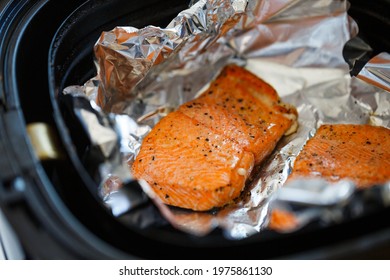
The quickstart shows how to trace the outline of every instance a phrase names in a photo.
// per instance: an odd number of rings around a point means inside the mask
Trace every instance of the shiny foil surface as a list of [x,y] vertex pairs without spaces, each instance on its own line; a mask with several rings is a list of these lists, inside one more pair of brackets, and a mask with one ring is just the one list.
[[[374,124],[390,128],[389,58],[388,54],[382,54],[369,63],[356,79],[350,75],[348,65],[343,56],[343,49],[346,43],[358,33],[358,26],[347,14],[349,5],[348,1],[316,0],[311,1],[299,0],[202,0],[191,2],[192,6],[187,10],[183,11],[165,28],[150,26],[140,29],[129,27],[119,27],[103,33],[94,46],[98,75],[83,86],[69,86],[63,93],[75,97],[88,99],[91,104],[88,112],[75,106],[82,123],[86,126],[92,140],[102,151],[106,158],[100,169],[103,180],[99,189],[103,200],[116,216],[130,215],[133,208],[149,199],[153,201],[164,219],[178,229],[196,235],[203,236],[220,227],[227,238],[242,239],[268,228],[269,214],[274,209],[283,209],[295,214],[297,221],[293,231],[316,219],[331,222],[342,222],[343,215],[338,215],[349,201],[361,201],[353,184],[346,181],[339,182],[336,187],[320,180],[308,180],[283,186],[292,169],[295,158],[306,142],[322,123],[335,123]],[[194,98],[219,72],[227,64],[232,62],[244,66],[274,87],[284,102],[294,105],[299,113],[299,127],[297,132],[282,139],[264,165],[256,169],[258,179],[245,189],[241,200],[235,204],[213,212],[198,212],[169,207],[161,203],[146,182],[141,180],[140,184],[147,198],[139,193],[133,194],[121,186],[132,178],[129,167],[138,153],[142,140],[157,122],[181,104]],[[389,185],[384,185],[369,191],[378,191],[383,201],[389,201]],[[142,222],[148,225],[159,224],[161,217],[145,214]],[[296,212],[294,205],[305,205]],[[96,121],[97,115],[108,121]]]

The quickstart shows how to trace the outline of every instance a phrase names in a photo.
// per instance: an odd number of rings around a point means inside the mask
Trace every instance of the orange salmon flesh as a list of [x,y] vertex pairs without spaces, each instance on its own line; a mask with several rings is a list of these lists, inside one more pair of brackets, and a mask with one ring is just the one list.
[[308,140],[306,144],[295,160],[293,170],[289,178],[289,180],[299,177],[320,177],[332,182],[344,179],[348,179],[352,181],[360,188],[365,188],[377,184],[385,183],[390,180],[390,130],[384,127],[379,127],[368,125],[334,124],[336,125],[322,125],[317,131],[314,137]]
[[252,171],[254,166],[262,163],[273,150],[280,139],[286,134],[292,132],[297,126],[297,112],[295,108],[282,102],[275,90],[268,84],[250,72],[237,65],[227,65],[199,97],[180,106],[176,111],[169,114],[160,121],[144,139],[140,151],[131,168],[135,177],[147,181],[163,202],[169,205],[200,211],[204,211],[224,206],[230,203],[241,194]]

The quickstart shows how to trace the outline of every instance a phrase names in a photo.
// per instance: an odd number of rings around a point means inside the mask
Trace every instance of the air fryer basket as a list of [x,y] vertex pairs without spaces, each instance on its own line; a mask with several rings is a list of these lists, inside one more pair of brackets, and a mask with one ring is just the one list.
[[[108,0],[86,1],[79,0],[57,1],[0,1],[0,7],[4,7],[0,15],[0,101],[0,171],[0,205],[18,236],[28,258],[61,259],[112,259],[142,258],[167,259],[168,255],[183,259],[316,258],[390,258],[390,209],[386,208],[379,212],[320,230],[314,223],[293,234],[278,234],[274,232],[265,232],[240,241],[227,240],[218,230],[205,237],[194,237],[171,228],[168,223],[140,230],[136,227],[131,227],[114,218],[99,201],[94,180],[81,162],[80,153],[88,144],[79,127],[70,121],[72,117],[65,104],[59,105],[56,99],[65,86],[81,84],[95,75],[92,48],[101,32],[119,25],[142,27],[149,24],[164,26],[180,11],[187,7],[189,0],[150,0],[140,1]],[[390,49],[390,42],[384,34],[388,33],[390,22],[383,14],[390,6],[389,0],[384,0],[369,4],[364,1],[352,1],[350,12],[361,28],[359,35],[374,49],[360,56],[346,48],[345,56],[348,61],[358,57],[351,74],[355,73],[362,64],[375,54]],[[52,160],[38,160],[35,156],[25,127],[35,122],[44,123],[50,127],[58,141],[57,148],[65,156]],[[154,207],[150,202],[140,207]],[[138,184],[134,182],[133,188],[137,188]]]

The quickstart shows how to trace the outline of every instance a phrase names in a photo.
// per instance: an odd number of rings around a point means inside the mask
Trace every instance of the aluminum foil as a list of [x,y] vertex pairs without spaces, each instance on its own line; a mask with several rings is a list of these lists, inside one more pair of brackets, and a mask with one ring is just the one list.
[[[197,55],[201,48],[205,49],[219,37],[223,35],[234,20],[236,14],[244,11],[246,4],[246,0],[237,0],[232,3],[225,0],[215,0],[211,1],[201,0],[188,9],[182,12],[164,29],[153,26],[148,26],[142,29],[138,29],[131,27],[118,27],[111,31],[103,33],[95,46],[96,61],[98,69],[100,84],[98,96],[98,103],[106,112],[121,113],[125,112],[132,116],[134,111],[138,111],[131,104],[137,97],[137,92],[133,89],[143,80],[150,80],[145,78],[151,68],[160,64],[170,58],[174,52],[184,48],[186,52],[192,52],[192,56]],[[185,59],[190,59],[187,54]]]
[[390,91],[390,53],[381,53],[373,58],[362,70],[358,75],[358,79],[359,78],[369,83],[388,91]]
[[[299,128],[296,133],[282,139],[274,152],[263,166],[256,170],[258,179],[245,190],[240,201],[236,204],[213,212],[197,212],[172,208],[161,203],[146,182],[140,181],[143,190],[156,205],[164,218],[176,228],[195,235],[205,235],[220,227],[227,238],[242,239],[267,229],[269,212],[278,207],[287,208],[299,217],[299,227],[314,219],[323,217],[323,209],[333,206],[337,209],[354,197],[355,189],[351,182],[340,182],[335,192],[334,187],[324,182],[303,181],[298,184],[282,187],[291,171],[295,158],[305,143],[322,123],[368,123],[390,127],[389,92],[351,77],[349,73],[349,68],[342,55],[344,45],[357,34],[358,28],[355,22],[347,15],[348,1],[307,0],[262,0],[254,1],[232,0],[205,0],[197,2],[189,9],[181,13],[165,28],[150,26],[140,30],[130,27],[120,27],[102,34],[95,47],[98,76],[81,87],[71,87],[66,90],[67,94],[77,95],[81,90],[94,106],[98,105],[114,119],[111,128],[118,134],[121,159],[114,164],[110,161],[102,176],[110,179],[102,184],[102,196],[106,202],[121,189],[118,183],[111,187],[113,181],[132,177],[128,170],[139,150],[143,138],[160,119],[183,103],[194,98],[227,63],[236,63],[242,65],[272,85],[285,102],[295,105],[299,113]],[[130,203],[110,201],[110,207],[122,210],[113,211],[116,216],[128,214],[131,209]],[[311,205],[305,211],[295,212],[293,204]],[[147,225],[161,222],[148,216]],[[121,176],[114,177],[118,166],[123,171]],[[383,77],[383,72],[376,70],[374,75]],[[105,139],[101,134],[91,138]]]

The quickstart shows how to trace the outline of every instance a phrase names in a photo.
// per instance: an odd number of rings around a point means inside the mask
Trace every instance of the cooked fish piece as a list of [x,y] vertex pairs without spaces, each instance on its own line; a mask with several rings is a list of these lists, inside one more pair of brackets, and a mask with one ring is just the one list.
[[235,65],[230,65],[225,67],[215,80],[211,84],[207,90],[194,100],[180,106],[177,111],[170,113],[157,124],[143,141],[140,152],[132,166],[132,171],[135,177],[146,180],[152,187],[160,198],[167,204],[184,208],[203,211],[228,204],[238,197],[244,188],[254,166],[261,163],[272,152],[280,138],[296,125],[297,111],[291,106],[283,104],[273,88],[251,73],[243,68]]
[[223,70],[216,80],[214,80],[206,91],[200,95],[197,99],[182,105],[179,110],[188,116],[195,119],[219,134],[224,135],[228,138],[241,144],[245,150],[253,153],[255,157],[255,163],[258,164],[267,156],[271,153],[282,136],[294,132],[297,128],[297,111],[293,106],[283,103],[274,89],[268,84],[250,72],[236,65],[228,65]]
[[352,181],[360,188],[365,188],[377,184],[385,183],[390,180],[390,130],[384,127],[380,127],[368,125],[336,124],[332,125],[322,125],[317,131],[314,137],[308,141],[296,159],[294,163],[293,171],[289,178],[289,180],[299,177],[320,177],[330,181],[337,181],[343,179],[348,179]]
[[215,207],[220,207],[231,201],[239,195],[242,190],[254,164],[254,158],[252,153],[244,151],[238,144],[216,133],[194,120],[179,112],[173,112],[161,120],[144,140],[140,151],[133,166],[133,172],[137,178],[141,178],[147,181],[162,200],[170,205],[196,210],[208,210]]
[[285,210],[279,209],[273,209],[270,214],[269,217],[269,222],[268,227],[269,229],[281,232],[294,231],[292,230],[298,229],[297,228],[299,224],[296,216],[291,212]]

